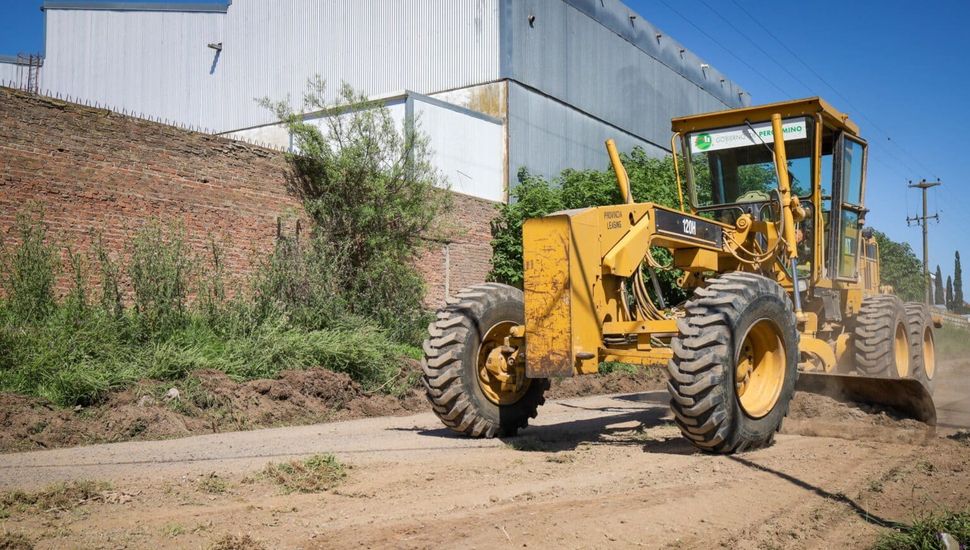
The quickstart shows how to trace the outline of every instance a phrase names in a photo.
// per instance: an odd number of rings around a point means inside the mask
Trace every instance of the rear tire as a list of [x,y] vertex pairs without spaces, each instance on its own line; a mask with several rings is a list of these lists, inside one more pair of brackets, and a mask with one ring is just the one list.
[[798,336],[795,318],[788,295],[776,282],[759,275],[744,273],[729,273],[713,279],[706,288],[698,288],[686,306],[687,316],[678,321],[679,335],[672,339],[673,356],[668,365],[668,388],[671,398],[671,409],[683,435],[701,450],[716,453],[740,452],[770,445],[787,412],[797,378]]
[[932,392],[936,365],[935,334],[929,307],[923,303],[911,302],[905,304],[910,341],[912,351],[911,360],[911,371],[914,377],[919,380]]
[[472,437],[514,436],[518,430],[527,426],[529,418],[536,418],[538,407],[544,403],[544,392],[549,386],[548,379],[532,379],[514,402],[499,404],[487,396],[481,384],[479,359],[483,342],[494,327],[524,324],[524,304],[522,292],[516,288],[496,283],[487,283],[462,290],[437,312],[437,319],[428,326],[429,338],[424,342],[423,381],[428,398],[436,415],[451,430]]
[[898,297],[891,295],[879,295],[865,298],[855,319],[854,335],[855,357],[856,367],[866,375],[898,379],[912,377],[911,358],[910,331],[907,321],[907,314],[902,301]]

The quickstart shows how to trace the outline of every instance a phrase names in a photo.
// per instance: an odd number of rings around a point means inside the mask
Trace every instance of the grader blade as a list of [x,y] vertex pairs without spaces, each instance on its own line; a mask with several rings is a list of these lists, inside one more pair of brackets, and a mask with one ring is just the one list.
[[800,372],[796,385],[796,390],[826,395],[839,400],[846,400],[890,407],[907,416],[931,425],[936,425],[936,409],[929,389],[917,379],[893,379],[869,377],[849,374],[835,374]]

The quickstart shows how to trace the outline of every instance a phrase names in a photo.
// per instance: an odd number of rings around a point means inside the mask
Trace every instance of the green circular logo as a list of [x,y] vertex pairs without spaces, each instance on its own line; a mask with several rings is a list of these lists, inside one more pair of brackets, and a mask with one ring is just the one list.
[[698,135],[695,140],[695,147],[699,150],[704,151],[711,147],[712,143],[712,139],[710,134],[704,133]]

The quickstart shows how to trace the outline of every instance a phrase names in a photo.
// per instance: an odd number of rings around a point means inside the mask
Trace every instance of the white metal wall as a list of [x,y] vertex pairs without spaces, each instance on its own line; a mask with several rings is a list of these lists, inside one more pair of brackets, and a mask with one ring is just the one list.
[[200,125],[203,77],[208,74],[214,52],[206,44],[220,41],[224,13],[211,13],[47,9],[46,14],[47,36],[43,86],[54,92],[104,104],[119,110],[124,109],[187,124]]
[[21,86],[21,75],[22,71],[21,66],[15,63],[0,61],[0,85],[8,85],[12,83],[15,87]]
[[471,85],[498,78],[499,37],[498,0],[431,0],[413,1],[393,0],[234,0],[226,15],[224,49],[212,78],[207,80],[203,112],[203,124],[219,129],[236,129],[271,122],[272,114],[253,107],[254,98],[292,99],[296,102],[301,98],[308,78],[318,74],[327,80],[332,91],[343,81],[370,96],[403,89],[426,93]]
[[[284,99],[289,97],[298,107],[308,78],[318,75],[327,80],[335,91],[342,80],[369,96],[404,89],[427,93],[467,86],[499,78],[499,0],[234,0],[226,13],[47,8],[46,84],[52,91],[180,122],[225,132],[272,122],[272,114],[256,105],[259,98]],[[223,43],[222,52],[207,47],[209,43]]]
[[505,201],[504,184],[504,132],[502,122],[474,116],[438,105],[414,99],[414,113],[419,129],[429,137],[431,147],[434,152],[434,164],[443,174],[454,191],[497,202]]
[[[432,163],[441,173],[452,190],[476,197],[497,202],[505,201],[504,180],[504,133],[502,120],[470,112],[457,106],[450,106],[432,98],[425,99],[420,96],[412,96],[408,100],[404,96],[385,101],[385,106],[399,131],[403,130],[404,122],[408,116],[413,116],[420,131],[428,137],[432,155]],[[285,149],[290,147],[290,137],[286,129],[277,123],[233,132],[228,137],[258,142]],[[325,119],[319,118],[310,121],[326,134]]]

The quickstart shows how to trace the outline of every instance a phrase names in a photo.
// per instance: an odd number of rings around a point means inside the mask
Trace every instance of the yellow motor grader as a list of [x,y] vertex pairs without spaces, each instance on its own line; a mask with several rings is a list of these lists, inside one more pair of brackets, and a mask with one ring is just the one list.
[[[705,452],[731,453],[769,445],[780,426],[796,388],[839,393],[846,398],[890,405],[930,424],[935,422],[932,388],[935,365],[933,319],[928,308],[920,303],[905,304],[879,285],[878,246],[870,230],[864,228],[867,142],[860,138],[858,126],[819,97],[673,119],[671,146],[680,201],[678,209],[633,200],[627,175],[612,140],[606,143],[624,203],[564,211],[527,221],[523,227],[524,289],[489,282],[464,289],[439,310],[424,345],[423,380],[435,414],[451,429],[476,438],[513,435],[536,416],[550,378],[597,373],[601,362],[612,361],[648,365],[666,362],[671,411],[684,436]],[[675,270],[678,285],[692,294],[683,304],[666,304],[656,275],[660,270]]]

